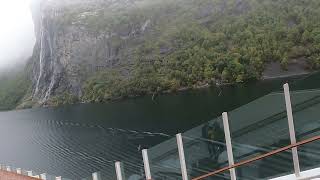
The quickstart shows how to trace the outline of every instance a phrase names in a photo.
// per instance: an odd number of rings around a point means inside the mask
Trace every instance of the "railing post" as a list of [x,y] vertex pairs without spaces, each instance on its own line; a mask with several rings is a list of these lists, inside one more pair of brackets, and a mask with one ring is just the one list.
[[92,179],[95,180],[103,180],[101,178],[101,174],[98,172],[96,172],[92,174]]
[[16,171],[17,174],[22,174],[22,169],[21,168],[17,168]]
[[[284,89],[285,99],[287,115],[288,121],[289,129],[291,144],[295,144],[296,142],[296,138],[294,125],[292,109],[290,94],[289,86],[287,82],[283,87]],[[294,167],[294,169],[296,177],[300,177],[300,171],[299,160],[298,156],[297,147],[293,147],[295,148],[292,148],[292,152]]]
[[[232,146],[230,132],[228,116],[227,112],[225,112],[222,114],[224,130],[226,143],[227,153],[229,165],[230,166],[234,165],[234,160]],[[236,173],[234,168],[233,167],[230,171],[231,180],[236,180]]]
[[145,172],[146,180],[150,180],[152,179],[151,174],[150,166],[149,161],[147,149],[143,149],[142,152],[143,159]]
[[27,171],[27,175],[32,177],[33,176],[33,172],[31,171]]
[[180,133],[176,135],[177,141],[178,150],[180,162],[182,176],[182,180],[188,180],[188,176],[186,164],[184,150],[183,144],[182,137],[181,133]]
[[121,166],[121,162],[116,162],[115,165],[116,172],[117,178],[117,180],[125,180],[125,179],[123,175],[122,167]]
[[6,171],[11,172],[11,167],[10,166],[6,166]]
[[43,180],[47,180],[47,176],[46,173],[42,173],[44,174],[40,174],[40,178]]

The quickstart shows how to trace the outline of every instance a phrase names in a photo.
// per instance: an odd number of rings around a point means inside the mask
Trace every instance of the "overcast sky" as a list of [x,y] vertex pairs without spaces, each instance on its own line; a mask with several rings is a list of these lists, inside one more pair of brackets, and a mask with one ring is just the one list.
[[34,34],[34,30],[30,8],[30,0],[0,0],[0,68],[6,67],[15,64],[20,61],[24,61],[27,57],[31,55],[33,47],[35,40]]

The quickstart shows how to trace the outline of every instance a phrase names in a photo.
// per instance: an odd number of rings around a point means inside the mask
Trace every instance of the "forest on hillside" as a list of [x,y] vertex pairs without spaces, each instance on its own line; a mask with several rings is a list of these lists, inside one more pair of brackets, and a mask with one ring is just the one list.
[[[82,95],[79,97],[69,92],[54,94],[48,100],[47,105],[56,105],[83,102],[104,102],[122,98],[176,91],[188,88],[196,88],[204,86],[229,83],[241,83],[251,80],[260,80],[267,65],[272,62],[278,62],[284,70],[292,60],[304,62],[306,69],[315,70],[320,69],[320,0],[160,0],[141,0],[139,4],[130,8],[116,8],[112,10],[101,7],[91,16],[85,16],[79,20],[79,9],[73,7],[60,10],[64,12],[61,19],[53,19],[61,27],[72,25],[76,19],[91,32],[112,32],[130,27],[141,26],[141,22],[148,24],[148,28],[143,35],[137,35],[137,39],[131,43],[138,42],[134,47],[130,55],[133,60],[132,64],[120,68],[106,69],[97,72],[87,77],[82,85]],[[32,87],[29,70],[0,77],[0,109],[11,109],[20,104],[27,104],[27,108],[33,104],[31,95]],[[129,41],[114,37],[111,41],[113,45],[121,47],[121,41]],[[85,6],[81,11],[86,12]]]
[[9,110],[16,108],[20,103],[22,103],[23,98],[29,93],[30,89],[31,83],[26,72],[23,70],[19,69],[17,70],[13,70],[9,72],[11,73],[1,73],[0,76],[0,111]]
[[260,0],[231,0],[227,1],[217,0],[186,0],[184,4],[180,0],[175,1],[167,0],[152,9],[140,10],[132,11],[130,15],[123,18],[117,23],[126,23],[135,21],[144,17],[156,17],[153,32],[146,35],[145,43],[136,48],[135,66],[129,79],[117,71],[99,72],[88,80],[84,87],[83,101],[104,101],[123,97],[157,93],[165,91],[173,91],[186,87],[195,87],[207,84],[239,83],[254,79],[259,81],[267,64],[271,62],[279,62],[282,68],[286,69],[291,60],[305,61],[307,69],[320,69],[320,0],[274,0],[270,1]]

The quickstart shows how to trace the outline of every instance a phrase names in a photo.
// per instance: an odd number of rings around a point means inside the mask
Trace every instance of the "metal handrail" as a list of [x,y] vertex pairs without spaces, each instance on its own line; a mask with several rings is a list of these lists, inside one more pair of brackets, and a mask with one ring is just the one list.
[[194,180],[199,180],[215,175],[231,169],[239,167],[256,161],[269,157],[296,147],[313,142],[319,140],[320,140],[320,136],[316,136],[299,142],[294,144],[289,145],[281,148],[264,154],[247,160],[242,161],[231,166],[228,166],[218,170],[212,172],[198,177],[191,179]]

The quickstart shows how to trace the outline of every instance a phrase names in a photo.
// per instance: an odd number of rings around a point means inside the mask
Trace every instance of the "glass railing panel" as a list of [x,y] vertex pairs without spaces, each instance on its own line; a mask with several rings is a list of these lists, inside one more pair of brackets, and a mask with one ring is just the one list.
[[36,171],[32,171],[32,177],[41,178],[41,175],[45,172],[34,170]]
[[11,166],[5,165],[3,166],[3,170],[7,171],[11,171]]
[[71,179],[58,176],[54,178],[56,179],[54,180],[71,180]]
[[20,168],[15,167],[14,170],[15,168],[14,172],[18,174],[22,174],[22,169]]
[[[206,174],[224,167],[228,165],[228,160],[226,150],[222,119],[220,117],[215,119],[193,129],[183,134],[183,142],[185,154],[186,163],[189,177],[194,178]],[[228,172],[214,176],[208,178],[214,180],[217,179],[230,179],[230,175],[229,170]]]
[[92,175],[88,176],[80,179],[83,180],[93,180]]
[[300,167],[301,171],[304,171],[320,167],[320,150],[319,152],[320,146],[320,141],[318,140],[298,147],[298,151]]
[[[270,179],[287,175],[294,174],[294,170],[291,150],[292,149],[285,151],[258,161],[253,162],[249,164],[241,166],[236,169],[237,179]],[[301,174],[305,174],[304,171],[308,171],[319,167],[320,161],[320,155],[318,151],[320,147],[320,141],[315,141],[298,147],[299,159],[300,164]]]
[[61,180],[70,180],[72,179],[62,177]]
[[235,162],[239,162],[259,155],[290,144],[289,132],[285,102],[284,93],[271,93],[252,102],[228,113],[231,134],[232,144],[234,148],[234,156]]
[[177,142],[175,137],[172,138],[148,150],[148,155],[149,159],[152,178],[154,180],[172,180],[181,179],[181,171],[179,157],[178,151]]
[[16,173],[16,169],[18,169],[14,166],[10,166],[10,168],[11,172],[12,172]]
[[26,175],[27,177],[28,173],[27,170],[23,169],[22,170],[22,175]]
[[[292,105],[295,128],[296,133],[297,141],[302,141],[320,135],[320,89],[311,89],[313,90],[290,91]],[[300,164],[302,170],[307,170],[315,167],[316,166],[320,167],[320,153],[319,155],[320,142],[317,141],[298,147],[298,152]]]
[[56,176],[45,173],[44,173],[40,175],[40,178],[47,180],[56,180]]
[[267,157],[263,159],[252,162],[251,163],[240,166],[235,169],[237,177],[237,180],[245,180],[270,179],[282,176],[291,174],[293,173],[293,169],[291,151],[289,150],[277,154],[272,156]]
[[5,165],[3,165],[2,169],[5,171],[11,171],[11,166]]
[[36,170],[32,170],[32,177],[36,177],[40,178],[40,175],[44,172]]
[[12,166],[11,168],[11,172],[13,172],[19,174],[26,175],[24,174],[23,173],[23,169],[21,168],[16,167]]
[[[291,150],[287,150],[278,154],[247,164],[236,168],[237,179],[245,180],[250,179],[250,180],[261,179],[267,179],[273,177],[277,177],[288,174],[291,174],[293,170],[293,164]],[[256,148],[256,153],[252,155],[244,155],[246,160],[258,157],[272,151],[277,149],[263,149],[257,150]],[[241,151],[248,152],[252,151],[252,147],[248,146],[234,146],[234,151],[239,152]],[[237,162],[241,164],[242,161]]]
[[290,91],[293,113],[293,115],[297,140],[300,141],[313,136],[320,135],[320,89],[316,89],[312,90]]
[[[290,149],[288,150],[275,155],[243,165],[236,168],[235,169],[237,180],[265,180],[283,176],[288,175],[293,173],[293,168]],[[214,177],[218,177],[220,176],[219,180],[225,179],[224,177],[223,179],[223,174],[229,173],[229,170],[227,170],[223,172],[215,175],[204,178],[202,179],[205,180],[210,179]]]
[[144,168],[143,163],[141,158],[140,164],[135,164],[127,162],[122,163],[124,170],[123,168],[123,173],[126,180],[138,180],[145,179],[144,172]]
[[114,162],[110,163],[108,163],[108,167],[103,169],[99,172],[98,173],[100,174],[101,180],[110,180],[108,179],[114,180],[112,179],[116,180],[117,179],[116,176],[116,172]]
[[12,170],[12,166],[8,165],[6,165],[2,168],[6,171],[11,172]]
[[92,173],[92,179],[94,180],[98,179],[99,180],[111,179],[112,178],[103,177],[102,173],[99,171],[100,172],[96,172]]
[[320,71],[316,72],[315,72],[301,78],[293,82],[290,82],[290,89],[293,91],[299,90],[312,89],[316,89],[320,88],[320,83],[317,82],[320,82]]

